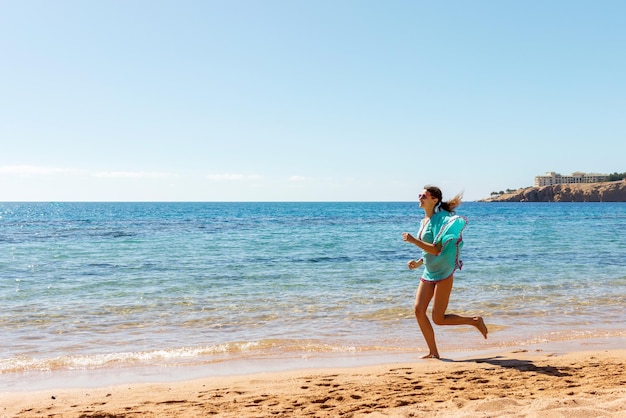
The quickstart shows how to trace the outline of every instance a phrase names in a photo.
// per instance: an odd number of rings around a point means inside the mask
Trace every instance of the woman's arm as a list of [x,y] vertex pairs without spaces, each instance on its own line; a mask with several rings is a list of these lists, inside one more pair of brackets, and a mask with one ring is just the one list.
[[404,241],[411,243],[417,246],[421,249],[429,253],[429,254],[438,255],[441,250],[441,243],[436,245],[425,242],[414,237],[409,233],[406,232],[402,234]]

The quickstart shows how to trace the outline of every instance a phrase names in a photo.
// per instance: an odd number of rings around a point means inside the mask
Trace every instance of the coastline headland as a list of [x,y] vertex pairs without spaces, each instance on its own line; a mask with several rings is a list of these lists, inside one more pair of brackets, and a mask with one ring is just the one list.
[[547,186],[522,188],[511,192],[492,196],[490,198],[479,200],[482,202],[626,202],[626,180],[619,181],[592,183],[566,184],[559,184]]

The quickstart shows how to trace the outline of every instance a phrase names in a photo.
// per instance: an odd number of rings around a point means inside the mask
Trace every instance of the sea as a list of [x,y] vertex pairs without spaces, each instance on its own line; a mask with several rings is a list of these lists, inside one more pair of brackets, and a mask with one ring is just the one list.
[[[332,364],[350,364],[397,356],[416,361],[428,351],[413,314],[413,303],[421,269],[409,271],[407,261],[421,257],[418,248],[401,240],[403,232],[417,233],[423,213],[416,202],[138,203],[4,203],[0,203],[0,390],[32,389],[49,382],[82,385],[95,382],[184,378]],[[448,313],[483,317],[490,331],[487,340],[472,326],[434,326],[440,353],[445,357],[476,351],[526,347],[549,341],[626,341],[626,203],[528,203],[464,202],[456,212],[468,219],[462,255],[463,269],[456,272]]]

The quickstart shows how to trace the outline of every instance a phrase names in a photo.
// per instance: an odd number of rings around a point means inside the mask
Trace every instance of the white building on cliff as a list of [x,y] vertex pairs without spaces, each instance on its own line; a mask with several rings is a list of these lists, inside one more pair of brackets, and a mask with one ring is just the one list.
[[542,176],[535,176],[535,187],[545,186],[558,184],[579,183],[594,183],[607,181],[609,176],[606,174],[575,172],[568,176],[562,176],[561,174],[553,172],[549,172]]

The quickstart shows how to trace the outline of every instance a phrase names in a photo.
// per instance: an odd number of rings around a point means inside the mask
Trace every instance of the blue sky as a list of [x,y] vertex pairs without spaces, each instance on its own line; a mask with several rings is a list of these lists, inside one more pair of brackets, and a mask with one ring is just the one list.
[[626,2],[620,1],[265,1],[64,1],[0,0],[0,200],[102,201],[415,201],[424,184],[440,185],[446,198],[463,190],[467,201],[488,197],[491,191],[532,185],[535,176],[550,171],[625,172],[626,130]]

